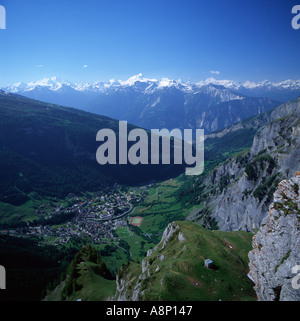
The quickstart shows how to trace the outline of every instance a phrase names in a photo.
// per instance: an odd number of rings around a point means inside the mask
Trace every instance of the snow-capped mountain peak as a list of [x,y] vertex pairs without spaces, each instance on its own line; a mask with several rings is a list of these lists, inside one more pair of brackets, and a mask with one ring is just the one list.
[[137,74],[139,75],[135,75],[131,77],[127,80],[125,81],[119,80],[118,83],[124,86],[130,86],[134,85],[137,82],[157,82],[157,80],[156,79],[152,79],[144,78],[142,74],[142,73]]
[[[102,81],[98,81],[87,83],[73,83],[60,79],[55,76],[28,83],[18,82],[2,88],[3,90],[7,92],[30,96],[43,99],[37,91],[48,91],[49,93],[56,93],[62,95],[68,92],[77,92],[83,94],[97,95],[97,93],[108,93],[113,91],[126,90],[126,88],[131,88],[135,91],[140,92],[145,94],[149,94],[157,90],[166,90],[169,88],[174,88],[185,93],[197,93],[201,90],[219,90],[224,91],[224,89],[233,91],[237,94],[235,99],[240,99],[245,96],[256,97],[268,97],[282,102],[291,99],[297,98],[300,94],[300,80],[293,80],[289,79],[281,82],[271,82],[267,80],[256,82],[251,81],[239,82],[225,79],[221,80],[212,77],[195,83],[189,82],[185,82],[179,79],[175,80],[165,77],[159,80],[152,78],[145,78],[141,72],[125,80],[118,80],[112,79],[106,82]],[[231,92],[227,97],[234,97]]]
[[16,90],[17,88],[21,91],[25,92],[32,91],[39,87],[44,88],[48,88],[49,90],[56,91],[60,89],[65,85],[66,86],[72,86],[72,84],[63,80],[59,80],[56,76],[54,76],[50,78],[44,78],[35,82],[30,82],[26,84],[22,83],[19,86],[15,86]]
[[229,89],[237,88],[235,87],[239,84],[238,83],[231,80],[218,80],[213,77],[211,77],[207,79],[206,80],[197,82],[196,85],[199,87],[201,87],[213,84],[214,85],[222,86],[226,88],[231,88]]

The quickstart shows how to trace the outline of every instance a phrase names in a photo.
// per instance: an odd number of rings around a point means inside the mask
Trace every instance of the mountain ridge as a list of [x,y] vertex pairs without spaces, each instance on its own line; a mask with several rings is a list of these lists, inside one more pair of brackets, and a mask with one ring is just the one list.
[[300,90],[300,80],[295,80],[289,79],[279,82],[272,82],[267,80],[259,82],[247,81],[241,82],[237,81],[216,79],[212,77],[202,81],[195,82],[187,81],[185,82],[180,79],[176,80],[164,77],[159,80],[155,79],[145,78],[141,73],[131,77],[125,81],[112,79],[109,81],[98,81],[78,83],[78,82],[73,83],[54,76],[36,81],[24,82],[18,82],[3,86],[2,89],[13,93],[30,91],[38,87],[47,87],[54,91],[61,89],[63,85],[68,86],[76,90],[81,91],[89,90],[90,91],[104,91],[110,88],[114,88],[132,86],[138,83],[143,83],[148,84],[147,89],[150,90],[149,85],[157,85],[157,88],[171,87],[174,86],[185,90],[186,91],[194,91],[195,89],[210,85],[216,85],[238,91],[242,88],[246,90],[264,88],[269,91],[276,88],[279,89]]

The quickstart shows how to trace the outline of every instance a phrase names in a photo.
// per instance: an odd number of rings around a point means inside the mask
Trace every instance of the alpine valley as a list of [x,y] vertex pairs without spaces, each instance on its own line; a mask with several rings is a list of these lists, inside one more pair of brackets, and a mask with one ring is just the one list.
[[[140,74],[123,81],[98,82],[85,84],[74,84],[53,78],[27,84],[19,83],[7,86],[0,91],[0,174],[1,178],[0,203],[0,250],[1,264],[7,268],[7,290],[4,299],[13,300],[20,299],[52,301],[137,301],[187,301],[300,300],[300,291],[292,280],[296,273],[293,267],[299,264],[300,201],[299,197],[300,143],[300,82],[290,80],[279,83],[263,82],[257,83],[210,79],[196,83],[166,79],[147,79]],[[148,166],[121,165],[101,167],[96,161],[96,132],[103,128],[117,130],[118,120],[128,120],[130,130],[139,127],[147,129],[205,128],[205,171],[200,176],[185,176],[183,166],[168,165]]]

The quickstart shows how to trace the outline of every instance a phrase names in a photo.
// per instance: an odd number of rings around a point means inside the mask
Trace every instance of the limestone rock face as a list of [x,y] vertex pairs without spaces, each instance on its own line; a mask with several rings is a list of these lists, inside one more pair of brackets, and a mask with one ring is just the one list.
[[249,274],[255,284],[254,288],[257,294],[258,300],[265,301],[300,301],[300,189],[300,172],[297,172],[294,178],[280,182],[277,189],[274,194],[274,202],[270,205],[268,215],[265,217],[258,232],[253,238],[253,250],[249,252],[249,266],[250,270]]
[[235,231],[239,230],[252,231],[260,227],[261,223],[265,216],[272,201],[273,194],[278,183],[282,180],[292,176],[299,169],[300,159],[300,102],[289,102],[278,107],[268,115],[269,119],[269,123],[262,127],[254,138],[252,146],[250,150],[242,155],[233,157],[216,168],[212,172],[205,180],[199,188],[206,191],[210,195],[206,201],[204,210],[200,210],[197,218],[201,222],[209,210],[209,216],[217,222],[219,229],[226,231]]
[[[144,291],[141,290],[143,281],[151,276],[150,264],[148,258],[160,248],[162,250],[166,247],[169,241],[172,237],[180,228],[175,222],[169,223],[162,236],[161,240],[154,248],[147,251],[147,256],[142,262],[141,266],[141,270],[139,270],[137,275],[127,274],[127,270],[126,266],[121,273],[121,276],[118,274],[116,278],[116,283],[117,287],[115,296],[110,300],[123,301],[137,301],[143,299]],[[178,241],[183,242],[186,240],[183,233],[181,231],[178,236]],[[156,254],[160,262],[164,261],[167,257],[163,254]],[[152,274],[158,272],[160,269],[158,264],[152,272]]]
[[163,234],[161,242],[163,242],[162,249],[166,246],[169,240],[173,235],[179,227],[173,222],[171,223],[169,223],[166,229]]

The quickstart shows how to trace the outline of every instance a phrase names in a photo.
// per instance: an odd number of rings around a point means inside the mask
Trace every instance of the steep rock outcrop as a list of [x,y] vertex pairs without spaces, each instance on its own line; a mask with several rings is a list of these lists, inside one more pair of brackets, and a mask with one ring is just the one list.
[[255,284],[254,288],[257,294],[258,300],[265,301],[300,301],[300,291],[297,273],[300,272],[300,232],[300,172],[297,172],[294,178],[280,182],[278,187],[274,194],[274,201],[270,206],[268,215],[264,219],[258,232],[253,238],[253,250],[249,252],[249,266],[250,270],[249,274]]
[[199,187],[209,195],[206,200],[205,209],[200,211],[197,218],[200,222],[206,214],[217,221],[219,229],[226,231],[232,231],[241,230],[250,231],[259,227],[268,210],[268,208],[272,200],[273,193],[279,181],[294,174],[299,169],[300,159],[300,102],[289,102],[278,107],[270,113],[269,117],[271,121],[266,125],[261,128],[254,138],[252,146],[250,150],[228,160],[216,168],[205,180]]
[[[147,251],[147,256],[143,261],[142,259],[141,270],[139,266],[135,272],[136,273],[129,272],[128,269],[129,265],[121,268],[116,278],[117,289],[115,296],[112,300],[121,301],[135,301],[143,299],[144,291],[142,291],[142,284],[145,279],[151,277],[151,274],[159,272],[159,266],[153,267],[152,266],[150,270],[150,264],[148,259],[154,252],[158,251],[158,247],[162,251],[167,245],[169,241],[178,230],[179,230],[179,226],[174,222],[169,223],[163,234],[160,242],[152,249]],[[165,259],[165,255],[157,253],[157,257],[161,263]],[[185,239],[182,231],[178,237],[178,241],[182,243]]]

